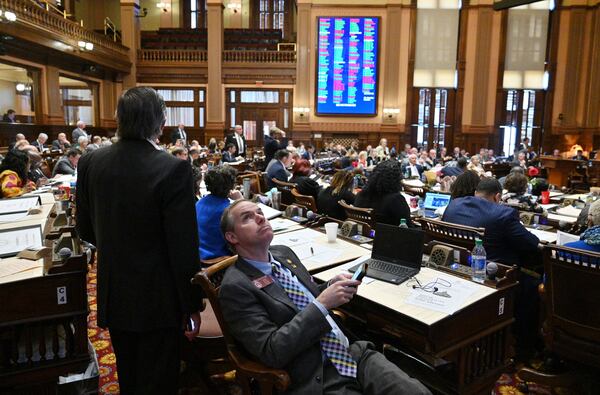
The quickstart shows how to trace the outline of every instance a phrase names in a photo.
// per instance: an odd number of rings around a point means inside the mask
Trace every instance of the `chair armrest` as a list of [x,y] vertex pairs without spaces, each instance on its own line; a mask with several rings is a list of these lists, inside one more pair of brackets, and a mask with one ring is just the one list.
[[220,256],[222,257],[212,258],[214,259],[203,260],[201,259],[200,261],[203,266],[210,266],[218,263],[225,260],[226,259],[230,258],[230,256]]
[[271,368],[259,362],[250,360],[242,354],[239,350],[234,347],[228,347],[228,354],[237,370],[241,373],[263,382],[270,383],[279,391],[284,391],[290,386],[290,378],[288,374],[285,370]]

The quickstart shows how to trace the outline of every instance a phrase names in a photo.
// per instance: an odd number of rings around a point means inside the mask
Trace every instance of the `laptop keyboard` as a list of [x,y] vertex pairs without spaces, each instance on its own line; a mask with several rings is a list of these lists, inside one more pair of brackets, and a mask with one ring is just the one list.
[[369,264],[368,270],[372,270],[372,269],[380,271],[399,276],[407,276],[411,275],[414,271],[414,269],[406,267],[375,259],[371,258]]

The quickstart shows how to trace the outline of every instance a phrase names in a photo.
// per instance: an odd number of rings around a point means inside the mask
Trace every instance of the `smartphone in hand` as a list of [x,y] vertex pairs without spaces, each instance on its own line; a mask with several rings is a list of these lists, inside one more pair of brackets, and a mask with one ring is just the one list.
[[369,264],[365,263],[359,267],[355,272],[352,278],[352,280],[355,280],[362,281],[366,274],[367,273],[368,265]]

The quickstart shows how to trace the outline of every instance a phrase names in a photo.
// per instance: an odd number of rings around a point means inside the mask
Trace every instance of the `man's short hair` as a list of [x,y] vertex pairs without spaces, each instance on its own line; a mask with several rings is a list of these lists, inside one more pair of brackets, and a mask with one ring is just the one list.
[[176,147],[170,151],[173,156],[177,156],[185,153],[186,151],[187,150],[183,147]]
[[227,150],[229,150],[231,147],[235,147],[236,146],[232,143],[228,143],[225,148]]
[[7,112],[8,115],[16,113],[16,111],[12,109],[9,109]]
[[486,177],[481,180],[477,186],[476,192],[484,195],[489,196],[495,195],[502,192],[502,187],[499,181],[492,177]]
[[282,150],[278,150],[274,155],[274,158],[278,160],[282,160],[284,158],[289,156],[290,154],[290,152],[286,149],[280,149]]
[[38,138],[43,138],[47,140],[48,139],[48,135],[45,133],[40,133],[38,136]]
[[465,157],[462,157],[457,160],[457,167],[463,169],[467,167],[468,161]]
[[66,156],[69,157],[75,157],[79,155],[82,155],[82,153],[79,149],[75,148],[71,148],[67,151]]
[[80,144],[84,142],[85,140],[85,142],[89,142],[88,137],[84,136],[79,136],[77,140],[78,144]]
[[522,174],[524,175],[525,173],[523,167],[520,166],[518,162],[512,164],[513,166],[511,169],[509,174],[518,173]]
[[80,120],[76,123],[76,125],[78,128],[86,124],[84,123],[86,122],[84,122]]
[[164,100],[154,89],[147,87],[134,87],[124,92],[118,101],[116,115],[118,125],[117,132],[118,136],[124,139],[153,140],[161,135],[161,128],[164,124],[166,107]]
[[[241,199],[235,201],[226,208],[225,209],[221,217],[220,225],[220,229],[222,234],[224,238],[226,233],[233,230],[235,224],[232,216],[231,215],[231,211],[238,205],[243,202],[249,202],[249,200]],[[234,251],[234,247],[225,239],[228,245],[231,250]]]

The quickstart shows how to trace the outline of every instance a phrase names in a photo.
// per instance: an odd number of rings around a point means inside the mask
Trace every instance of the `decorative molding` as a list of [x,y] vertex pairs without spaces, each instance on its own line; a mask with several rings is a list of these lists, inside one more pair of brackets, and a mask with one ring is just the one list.
[[263,51],[233,50],[224,50],[222,59],[224,63],[267,63],[271,64],[275,63],[296,64],[296,51]]
[[160,63],[164,62],[173,63],[186,63],[191,62],[206,63],[208,59],[207,50],[185,50],[179,49],[175,50],[163,49],[158,50],[150,49],[140,49],[137,53],[138,64],[142,63]]
[[379,132],[381,129],[381,123],[367,123],[358,121],[360,122],[337,122],[333,123],[329,122],[311,122],[310,126],[312,131],[335,132]]
[[493,125],[462,125],[462,133],[465,134],[494,134],[496,131],[496,127]]

